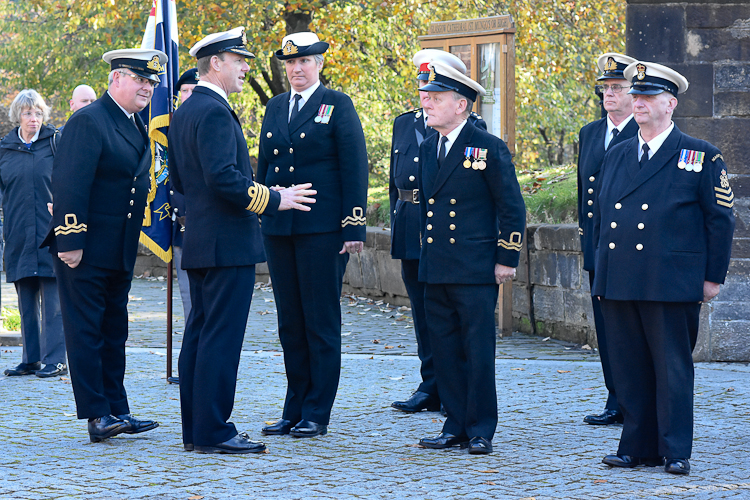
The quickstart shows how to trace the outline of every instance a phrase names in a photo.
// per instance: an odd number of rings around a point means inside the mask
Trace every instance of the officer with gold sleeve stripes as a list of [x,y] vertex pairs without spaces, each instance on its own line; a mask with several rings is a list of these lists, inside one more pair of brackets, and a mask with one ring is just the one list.
[[308,184],[300,184],[293,188],[274,190],[254,181],[247,146],[240,123],[227,99],[229,94],[241,92],[249,67],[245,59],[254,56],[246,49],[244,29],[237,29],[209,35],[191,47],[190,54],[196,58],[200,79],[191,96],[175,112],[169,132],[171,179],[176,190],[185,196],[187,230],[184,235],[182,265],[188,272],[192,309],[186,324],[179,364],[183,442],[186,450],[207,453],[257,453],[266,449],[262,443],[251,441],[245,433],[239,433],[229,418],[233,408],[237,371],[255,280],[255,264],[266,261],[257,214],[273,217],[281,211],[292,209],[307,211],[315,193]]
[[429,92],[430,99],[423,104],[428,115],[427,125],[438,131],[420,145],[419,175],[422,245],[419,263],[419,280],[425,283],[425,306],[428,334],[432,345],[438,392],[448,416],[438,437],[420,439],[420,446],[439,449],[462,445],[468,446],[470,455],[492,453],[492,440],[498,420],[495,384],[495,349],[496,329],[494,312],[498,297],[498,284],[511,280],[519,261],[526,216],[524,204],[509,150],[502,140],[478,128],[468,120],[471,108],[479,94],[486,94],[483,87],[452,67],[433,60],[428,84],[420,90]]
[[609,355],[615,388],[624,420],[618,452],[604,457],[603,462],[613,467],[664,466],[666,473],[689,474],[692,447],[694,372],[692,354],[697,339],[701,304],[716,296],[728,270],[735,221],[732,209],[734,200],[726,166],[718,149],[709,143],[683,134],[671,120],[679,95],[688,89],[688,79],[672,69],[656,63],[637,61],[624,68],[624,77],[633,83],[630,92],[634,97],[634,118],[641,128],[636,136],[609,149],[603,161],[600,193],[594,207],[594,237],[597,242],[593,295],[600,298],[607,330]]

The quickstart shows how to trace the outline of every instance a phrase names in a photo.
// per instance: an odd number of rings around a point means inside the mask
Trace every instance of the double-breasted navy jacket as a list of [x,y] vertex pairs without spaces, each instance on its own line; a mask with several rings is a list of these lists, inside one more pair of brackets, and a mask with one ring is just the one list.
[[190,97],[174,113],[168,134],[170,149],[170,175],[174,189],[185,196],[186,230],[183,234],[183,248],[182,269],[246,266],[266,261],[257,214],[275,215],[280,203],[280,194],[254,181],[247,145],[238,118],[225,99],[207,87],[197,86]]
[[[638,136],[634,137],[609,149],[604,160],[601,173],[602,181],[600,193],[594,207],[594,237],[597,242],[595,275],[592,294],[613,300],[633,300],[675,302],[697,302],[702,300],[704,280],[723,284],[729,264],[734,226],[733,204],[734,196],[729,183],[727,170],[719,150],[707,142],[685,135],[675,126],[663,144],[641,170],[638,160]],[[705,153],[700,169],[679,168],[678,163],[683,150]]]
[[54,127],[44,125],[41,129],[37,140],[28,148],[19,138],[17,126],[0,143],[0,187],[5,224],[4,229],[5,247],[4,256],[7,282],[12,282],[28,277],[53,277],[52,257],[47,250],[39,248],[47,233],[51,217],[47,208],[47,203],[52,201],[51,182],[53,159],[51,139],[55,132]]
[[292,122],[288,123],[290,92],[281,94],[269,100],[262,126],[258,162],[258,180],[266,185],[286,187],[309,182],[317,192],[315,203],[309,205],[311,211],[292,210],[277,214],[271,218],[262,217],[262,234],[283,236],[341,231],[343,241],[364,241],[366,234],[366,205],[368,178],[368,166],[365,140],[361,124],[351,99],[345,94],[320,85],[304,105]]
[[[438,134],[433,134],[423,142],[420,148],[419,177],[422,243],[419,268],[419,280],[429,284],[495,284],[495,263],[517,268],[525,226],[525,207],[509,150],[503,141],[467,122],[446,156],[442,168],[438,169],[437,160]],[[486,149],[486,167],[482,170],[464,166],[466,147]]]
[[[582,267],[588,271],[594,271],[594,254],[595,242],[593,238],[593,206],[599,191],[601,166],[606,152],[604,145],[605,136],[607,131],[607,117],[585,125],[579,132],[579,151],[577,175],[578,187],[578,209],[579,231],[584,262]],[[608,149],[636,135],[638,131],[638,125],[632,117],[629,122],[618,135],[611,140]]]
[[53,215],[48,233],[42,246],[49,246],[52,253],[83,249],[82,262],[105,269],[133,271],[150,183],[148,173],[151,158],[149,142],[143,122],[136,113],[136,126],[128,118],[109,94],[105,93],[102,97],[88,106],[79,110],[69,119],[61,136],[54,160],[52,177]]
[[[425,126],[422,108],[409,111],[399,116],[394,120],[390,161],[389,188],[391,231],[391,256],[397,259],[418,259],[421,250],[420,243],[420,216],[418,204],[398,199],[398,190],[412,190],[418,200],[418,176],[419,147],[426,137],[437,133],[434,129]],[[479,128],[486,130],[486,124],[476,112],[471,112],[469,121]]]

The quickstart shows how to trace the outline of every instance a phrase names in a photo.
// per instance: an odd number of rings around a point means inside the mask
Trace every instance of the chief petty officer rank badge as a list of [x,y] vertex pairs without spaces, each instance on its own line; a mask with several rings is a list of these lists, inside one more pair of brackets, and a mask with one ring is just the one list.
[[466,168],[472,168],[475,170],[484,170],[486,167],[487,149],[467,147],[465,150],[465,155],[466,159],[464,160],[463,165]]

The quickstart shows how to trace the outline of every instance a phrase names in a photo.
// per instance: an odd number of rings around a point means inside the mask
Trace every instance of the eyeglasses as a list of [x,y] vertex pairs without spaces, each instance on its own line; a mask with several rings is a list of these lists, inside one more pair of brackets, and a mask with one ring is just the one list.
[[159,85],[159,83],[141,76],[125,71],[119,71],[119,73],[125,75],[129,76],[135,80],[137,84],[142,85],[148,85],[153,88]]
[[619,84],[613,84],[611,85],[596,85],[595,88],[596,92],[603,94],[610,90],[614,93],[620,93],[624,89],[629,89],[631,86],[623,86]]
[[35,117],[40,120],[44,117],[43,113],[39,111],[33,112],[35,111],[26,111],[21,113],[21,116],[28,119],[34,117]]

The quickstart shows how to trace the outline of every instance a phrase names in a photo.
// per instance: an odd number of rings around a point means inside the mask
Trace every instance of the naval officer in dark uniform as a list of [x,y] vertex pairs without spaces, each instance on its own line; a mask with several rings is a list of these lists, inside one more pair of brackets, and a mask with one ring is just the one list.
[[241,92],[245,76],[250,69],[245,59],[255,57],[247,50],[244,29],[240,27],[229,31],[208,35],[190,49],[190,55],[196,58],[200,79],[191,96],[176,111],[168,134],[172,163],[171,175],[175,190],[185,196],[187,229],[184,233],[182,267],[188,271],[192,307],[187,323],[178,364],[183,441],[186,451],[239,454],[263,452],[266,448],[262,442],[251,441],[246,433],[240,433],[229,419],[233,408],[239,360],[255,282],[255,264],[265,260],[257,214],[275,215],[288,209],[310,210],[304,204],[315,200],[306,197],[314,194],[308,183],[291,189],[272,190],[254,181],[246,141],[238,119],[228,101],[228,94]]
[[[440,407],[431,346],[427,332],[424,304],[424,284],[418,280],[420,237],[419,191],[417,183],[419,147],[426,137],[437,132],[426,125],[427,116],[422,107],[403,114],[395,119],[393,127],[390,167],[389,191],[391,212],[391,257],[401,260],[402,276],[410,301],[420,362],[421,383],[415,392],[406,400],[393,402],[391,406],[405,412],[438,411]],[[466,66],[457,56],[445,51],[433,49],[423,49],[415,54],[413,61],[418,70],[417,81],[420,88],[426,84],[430,73],[428,64],[434,60],[439,60],[465,74]],[[479,128],[486,130],[486,123],[472,111],[468,120]],[[421,103],[429,99],[428,92],[419,91]]]
[[107,52],[102,59],[111,65],[108,92],[90,105],[75,112],[67,123],[54,160],[52,177],[53,213],[49,232],[42,246],[49,246],[57,279],[72,383],[79,419],[86,418],[91,441],[96,442],[121,433],[140,433],[156,428],[157,422],[137,419],[131,415],[123,382],[125,369],[125,345],[128,335],[127,305],[149,184],[148,172],[151,156],[146,130],[138,113],[148,105],[168,56],[159,50],[125,49]]
[[[632,95],[628,94],[630,84],[623,76],[623,69],[636,59],[616,53],[605,53],[598,58],[598,66],[602,73],[598,80],[597,91],[603,95],[603,106],[608,115],[584,126],[579,134],[578,183],[578,210],[579,230],[583,255],[583,268],[588,271],[590,284],[593,284],[595,273],[594,263],[593,216],[593,205],[599,190],[601,165],[606,151],[615,145],[634,136],[638,130],[638,124],[633,120],[632,109]],[[609,392],[604,411],[600,414],[586,415],[584,422],[595,425],[608,425],[622,422],[622,414],[619,408],[614,387],[607,348],[605,324],[601,311],[600,301],[596,298],[592,298],[592,302],[596,332],[605,385]]]
[[422,241],[418,278],[425,283],[425,304],[428,332],[432,344],[439,396],[448,416],[438,437],[420,439],[420,446],[437,449],[460,445],[467,445],[471,454],[492,453],[492,441],[497,423],[497,399],[495,387],[495,349],[496,329],[494,313],[498,297],[498,285],[513,278],[520,256],[526,213],[509,150],[503,141],[468,122],[471,107],[479,95],[485,95],[483,87],[455,69],[439,62],[432,62],[428,85],[421,88],[429,93],[429,100],[424,104],[428,117],[427,125],[439,132],[424,141],[420,148],[419,177]]
[[694,372],[692,354],[697,338],[701,303],[716,297],[728,271],[734,226],[733,206],[734,196],[728,178],[728,172],[719,149],[708,143],[683,134],[671,121],[678,94],[687,90],[688,82],[680,73],[659,64],[639,61],[630,64],[624,71],[624,77],[632,82],[630,93],[634,95],[634,118],[641,128],[638,135],[610,149],[605,157],[601,172],[602,183],[595,209],[594,237],[597,241],[596,272],[592,293],[600,299],[607,329],[608,347],[617,397],[624,417],[623,429],[617,454],[604,457],[603,463],[616,467],[654,466],[664,463],[665,471],[674,474],[689,474],[692,447]]
[[324,53],[330,45],[309,31],[287,35],[276,55],[284,64],[292,91],[274,97],[268,104],[261,131],[258,165],[258,179],[270,186],[291,186],[301,183],[312,183],[317,191],[316,203],[309,212],[291,212],[262,219],[262,229],[278,315],[279,336],[283,349],[288,384],[282,419],[262,429],[264,435],[290,434],[296,437],[311,437],[326,434],[338,386],[341,362],[341,321],[340,300],[343,277],[350,253],[361,252],[366,235],[365,214],[368,174],[365,140],[361,124],[351,99],[345,94],[324,87],[319,79]]

